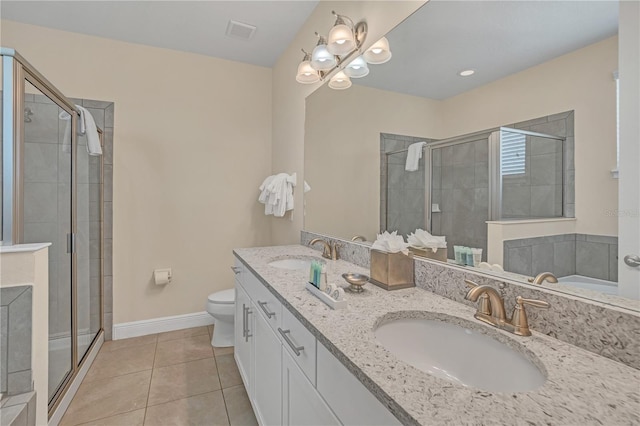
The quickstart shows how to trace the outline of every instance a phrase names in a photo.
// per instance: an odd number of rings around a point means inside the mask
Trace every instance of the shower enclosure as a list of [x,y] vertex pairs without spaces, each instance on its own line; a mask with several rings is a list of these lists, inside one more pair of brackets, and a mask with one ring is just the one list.
[[453,258],[453,245],[460,245],[482,248],[484,261],[487,253],[487,221],[514,220],[562,217],[566,214],[564,195],[566,185],[563,166],[565,153],[564,137],[506,127],[427,143],[417,171],[405,171],[404,164],[407,154],[407,148],[384,153],[387,166],[384,200],[387,210],[380,225],[384,229],[406,235],[420,227],[436,235],[446,236],[448,244],[448,257]]
[[103,220],[102,199],[103,165],[102,156],[88,156],[85,137],[77,134],[79,115],[75,105],[60,92],[14,50],[2,48],[2,174],[2,245],[49,242],[49,359],[48,396],[37,397],[48,397],[50,414],[56,408],[78,372],[89,351],[97,343],[102,332],[103,306],[102,302]]

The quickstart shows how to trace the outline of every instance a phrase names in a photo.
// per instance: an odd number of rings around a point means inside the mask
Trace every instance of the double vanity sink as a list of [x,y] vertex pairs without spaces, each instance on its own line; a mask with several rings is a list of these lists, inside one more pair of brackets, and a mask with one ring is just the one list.
[[389,292],[367,283],[364,293],[345,295],[349,305],[345,310],[332,310],[305,289],[310,262],[316,260],[326,263],[329,282],[347,287],[340,274],[347,272],[368,274],[368,270],[342,260],[332,261],[321,259],[318,252],[302,245],[235,250],[235,255],[317,339],[319,348],[322,343],[402,424],[519,424],[528,422],[538,424],[638,424],[638,383],[640,376],[637,370],[552,338],[536,333],[529,337],[521,337],[487,325],[474,318],[475,309],[419,288],[412,288]]
[[[520,352],[480,331],[481,325],[475,325],[471,321],[459,325],[460,320],[452,317],[447,320],[440,320],[421,318],[403,318],[386,321],[382,317],[374,331],[375,337],[380,344],[399,359],[420,370],[442,379],[449,380],[460,385],[496,392],[520,392],[538,388],[546,381],[545,375],[536,365]],[[313,257],[288,257],[271,261],[267,264],[278,269],[308,271],[312,260],[320,260]]]

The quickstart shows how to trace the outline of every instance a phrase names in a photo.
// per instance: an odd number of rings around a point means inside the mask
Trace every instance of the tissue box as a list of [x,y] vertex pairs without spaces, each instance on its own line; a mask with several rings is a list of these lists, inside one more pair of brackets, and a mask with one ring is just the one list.
[[447,248],[438,248],[436,252],[434,252],[430,249],[424,249],[409,247],[410,252],[411,252],[416,256],[430,259],[439,260],[437,261],[447,262]]
[[415,287],[414,272],[414,263],[413,254],[405,255],[401,253],[388,253],[375,250],[371,250],[370,275],[370,282],[386,290],[392,290],[413,287]]

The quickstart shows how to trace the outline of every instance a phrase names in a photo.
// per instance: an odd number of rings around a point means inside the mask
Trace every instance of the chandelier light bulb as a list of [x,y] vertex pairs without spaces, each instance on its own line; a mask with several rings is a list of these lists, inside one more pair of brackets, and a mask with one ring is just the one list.
[[381,38],[364,53],[364,59],[370,64],[381,64],[385,63],[391,59],[392,54],[390,50],[389,43],[385,36]]

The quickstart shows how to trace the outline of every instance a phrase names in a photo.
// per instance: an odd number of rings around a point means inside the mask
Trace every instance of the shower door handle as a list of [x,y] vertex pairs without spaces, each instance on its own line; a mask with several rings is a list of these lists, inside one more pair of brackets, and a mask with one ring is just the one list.
[[67,234],[67,252],[68,254],[72,254],[76,252],[76,238],[74,233],[71,233]]

